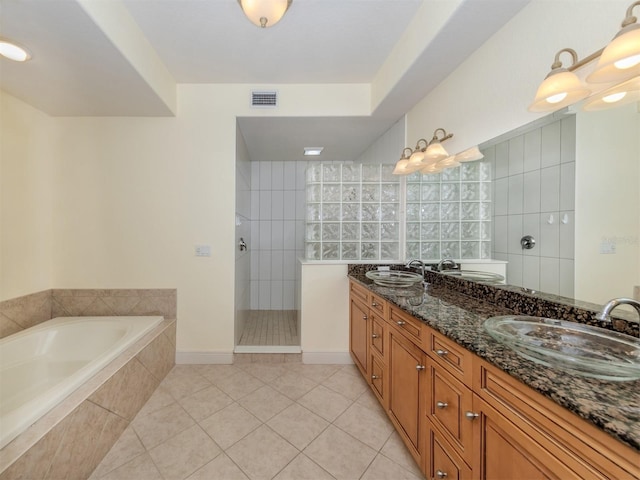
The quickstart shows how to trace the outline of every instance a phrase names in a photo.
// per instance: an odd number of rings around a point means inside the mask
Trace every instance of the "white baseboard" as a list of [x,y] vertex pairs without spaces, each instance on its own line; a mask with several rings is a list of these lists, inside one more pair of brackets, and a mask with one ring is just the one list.
[[176,354],[176,364],[233,364],[233,352],[181,352],[177,351]]
[[297,354],[301,353],[301,346],[279,346],[275,345],[273,346],[265,345],[267,346],[240,345],[235,347],[234,352],[235,353],[289,353]]
[[353,360],[351,358],[349,352],[302,352],[302,363],[307,364],[353,364]]

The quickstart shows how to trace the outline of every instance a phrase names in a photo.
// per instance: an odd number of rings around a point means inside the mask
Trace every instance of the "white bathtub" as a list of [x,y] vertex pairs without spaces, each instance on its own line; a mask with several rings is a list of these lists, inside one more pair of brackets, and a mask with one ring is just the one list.
[[16,334],[0,339],[0,449],[7,444],[96,373],[163,320],[161,316],[142,317],[61,317],[50,320]]

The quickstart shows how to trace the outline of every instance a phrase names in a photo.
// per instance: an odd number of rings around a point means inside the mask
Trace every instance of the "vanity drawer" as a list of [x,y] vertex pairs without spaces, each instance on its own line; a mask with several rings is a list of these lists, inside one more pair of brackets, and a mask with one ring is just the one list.
[[371,325],[371,350],[375,352],[383,358],[385,354],[385,345],[386,341],[385,336],[385,327],[384,320],[376,315],[377,314],[372,314],[371,317],[372,320]]
[[443,335],[435,331],[430,329],[427,352],[432,359],[440,366],[466,385],[470,387],[472,383],[473,372],[472,363],[473,354],[469,351]]
[[431,454],[426,456],[427,460],[426,470],[427,478],[436,480],[440,479],[455,480],[466,480],[472,478],[472,470],[451,447],[447,442],[443,440],[439,433],[432,428],[428,428],[428,439],[427,447]]
[[384,318],[386,318],[388,308],[388,304],[383,298],[378,296],[375,294],[370,292],[369,306],[372,311],[374,311]]
[[448,442],[456,448],[457,452],[469,465],[472,461],[472,455],[473,417],[467,419],[466,412],[472,412],[473,402],[472,391],[444,369],[431,360],[427,363],[429,369],[427,397],[427,417],[432,424],[443,436]]
[[371,386],[374,393],[383,407],[387,409],[386,398],[386,369],[383,363],[378,359],[376,355],[371,355]]
[[412,341],[418,346],[422,345],[423,341],[427,333],[427,327],[414,317],[392,306],[390,310],[390,324],[397,328],[400,332]]
[[350,294],[352,298],[356,298],[362,302],[366,305],[368,305],[369,291],[363,286],[353,281],[350,281]]

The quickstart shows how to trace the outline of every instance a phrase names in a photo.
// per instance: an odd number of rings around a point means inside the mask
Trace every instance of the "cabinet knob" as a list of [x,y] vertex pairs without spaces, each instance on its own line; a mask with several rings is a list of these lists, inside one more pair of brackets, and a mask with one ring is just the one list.
[[480,414],[476,413],[470,411],[466,411],[468,412],[465,412],[465,417],[470,420],[473,420],[479,416],[479,415]]
[[372,375],[371,378],[373,380],[379,379],[380,377],[376,375]]
[[404,321],[397,321],[396,324],[400,326],[402,326],[406,324],[406,322]]
[[449,352],[447,350],[437,349],[435,353],[439,356],[446,356]]
[[371,305],[372,307],[376,307],[379,305],[374,301],[372,301]]
[[436,407],[439,409],[443,409],[447,407],[449,403],[445,402],[438,401],[436,404]]
[[417,365],[416,368],[418,371],[425,370],[426,367],[423,365]]
[[436,476],[441,479],[447,477],[448,475],[447,473],[440,470],[437,470],[436,472]]
[[368,316],[367,315],[363,315],[363,320],[367,320],[368,318]]
[[375,334],[372,334],[372,338],[374,339],[379,338],[379,335]]

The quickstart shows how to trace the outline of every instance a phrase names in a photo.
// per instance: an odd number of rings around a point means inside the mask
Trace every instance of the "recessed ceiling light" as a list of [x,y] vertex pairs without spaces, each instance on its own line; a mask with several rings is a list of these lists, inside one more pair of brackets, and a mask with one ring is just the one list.
[[307,156],[316,156],[321,155],[322,152],[324,147],[304,147],[304,155]]
[[15,61],[22,62],[29,60],[31,57],[30,53],[24,48],[20,46],[13,42],[7,41],[9,40],[0,39],[0,55],[7,58]]

